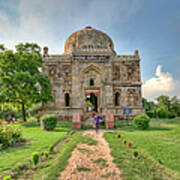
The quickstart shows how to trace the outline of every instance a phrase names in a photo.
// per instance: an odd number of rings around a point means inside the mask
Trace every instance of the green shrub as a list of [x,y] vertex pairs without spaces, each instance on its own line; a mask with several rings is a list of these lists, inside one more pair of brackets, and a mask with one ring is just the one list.
[[126,146],[130,148],[131,146],[132,148],[132,143],[130,142],[125,143],[128,145]]
[[167,111],[163,109],[159,109],[157,112],[157,116],[160,118],[168,118],[168,113],[169,115],[168,111]]
[[133,150],[132,153],[134,157],[138,157],[138,151],[137,150]]
[[6,176],[2,179],[5,180],[12,180],[11,176],[7,175],[9,176]]
[[32,152],[31,159],[32,163],[36,166],[38,164],[40,157],[39,153],[38,152],[34,152],[33,154]]
[[8,148],[6,147],[11,146],[19,142],[23,141],[23,139],[21,129],[15,127],[10,125],[8,125],[6,126],[0,127],[0,140],[1,148]]
[[57,121],[57,116],[53,114],[47,114],[49,115],[45,115],[41,117],[41,126],[43,130],[47,130],[48,131],[52,130],[56,127]]
[[170,118],[174,118],[178,115],[174,112],[169,112],[168,114],[168,118],[172,119]]
[[51,154],[52,153],[54,149],[54,145],[52,144],[50,144],[48,148],[48,150]]
[[121,135],[119,134],[116,136],[119,138],[121,138]]
[[151,118],[153,118],[155,115],[154,111],[147,111],[146,114]]
[[141,114],[139,115],[138,115],[134,118],[132,122],[133,126],[137,129],[139,129],[143,130],[148,128],[149,126],[150,119],[147,115]]
[[71,135],[73,135],[75,132],[73,130],[68,133]]
[[128,143],[127,142],[124,138],[123,143],[124,144]]
[[48,158],[49,154],[49,151],[44,151],[44,153],[43,154],[45,158]]

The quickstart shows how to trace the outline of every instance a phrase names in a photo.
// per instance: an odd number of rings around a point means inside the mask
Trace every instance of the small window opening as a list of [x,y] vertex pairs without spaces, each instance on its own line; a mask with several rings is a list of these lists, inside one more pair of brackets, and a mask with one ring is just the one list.
[[90,86],[94,86],[94,80],[92,79],[90,79]]
[[119,92],[116,92],[115,95],[115,106],[119,106],[119,100],[120,96]]
[[70,100],[69,93],[66,93],[65,96],[65,105],[66,107],[70,106]]

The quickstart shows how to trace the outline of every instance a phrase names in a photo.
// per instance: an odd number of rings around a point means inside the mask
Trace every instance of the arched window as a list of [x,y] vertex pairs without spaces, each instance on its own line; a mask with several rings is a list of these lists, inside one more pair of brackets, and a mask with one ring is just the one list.
[[114,101],[115,105],[115,106],[119,106],[119,102],[120,96],[119,92],[116,92],[115,95],[115,103]]
[[65,93],[65,105],[66,107],[70,106],[70,100],[69,93]]
[[92,79],[90,79],[90,86],[94,86],[94,80]]

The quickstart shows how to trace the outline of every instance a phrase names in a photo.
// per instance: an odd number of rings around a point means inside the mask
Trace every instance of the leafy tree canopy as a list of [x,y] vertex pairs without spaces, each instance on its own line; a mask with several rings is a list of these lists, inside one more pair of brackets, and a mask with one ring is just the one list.
[[37,44],[33,43],[27,43],[23,44],[21,43],[16,46],[16,52],[9,50],[5,49],[3,45],[0,46],[0,100],[3,108],[7,107],[12,106],[19,109],[21,107],[23,114],[23,118],[26,122],[26,116],[25,109],[31,107],[32,104],[40,102],[45,103],[53,100],[51,92],[50,83],[47,77],[40,72],[40,68],[42,67],[42,57],[40,52],[40,48]]
[[170,100],[169,96],[162,95],[157,98],[158,103],[158,107],[161,109],[168,111],[170,108]]

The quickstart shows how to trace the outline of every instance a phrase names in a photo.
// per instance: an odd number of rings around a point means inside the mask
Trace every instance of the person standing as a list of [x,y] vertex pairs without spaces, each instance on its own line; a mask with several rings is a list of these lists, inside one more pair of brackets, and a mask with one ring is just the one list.
[[94,115],[94,121],[96,128],[96,133],[98,133],[99,127],[99,123],[101,118],[100,115]]

